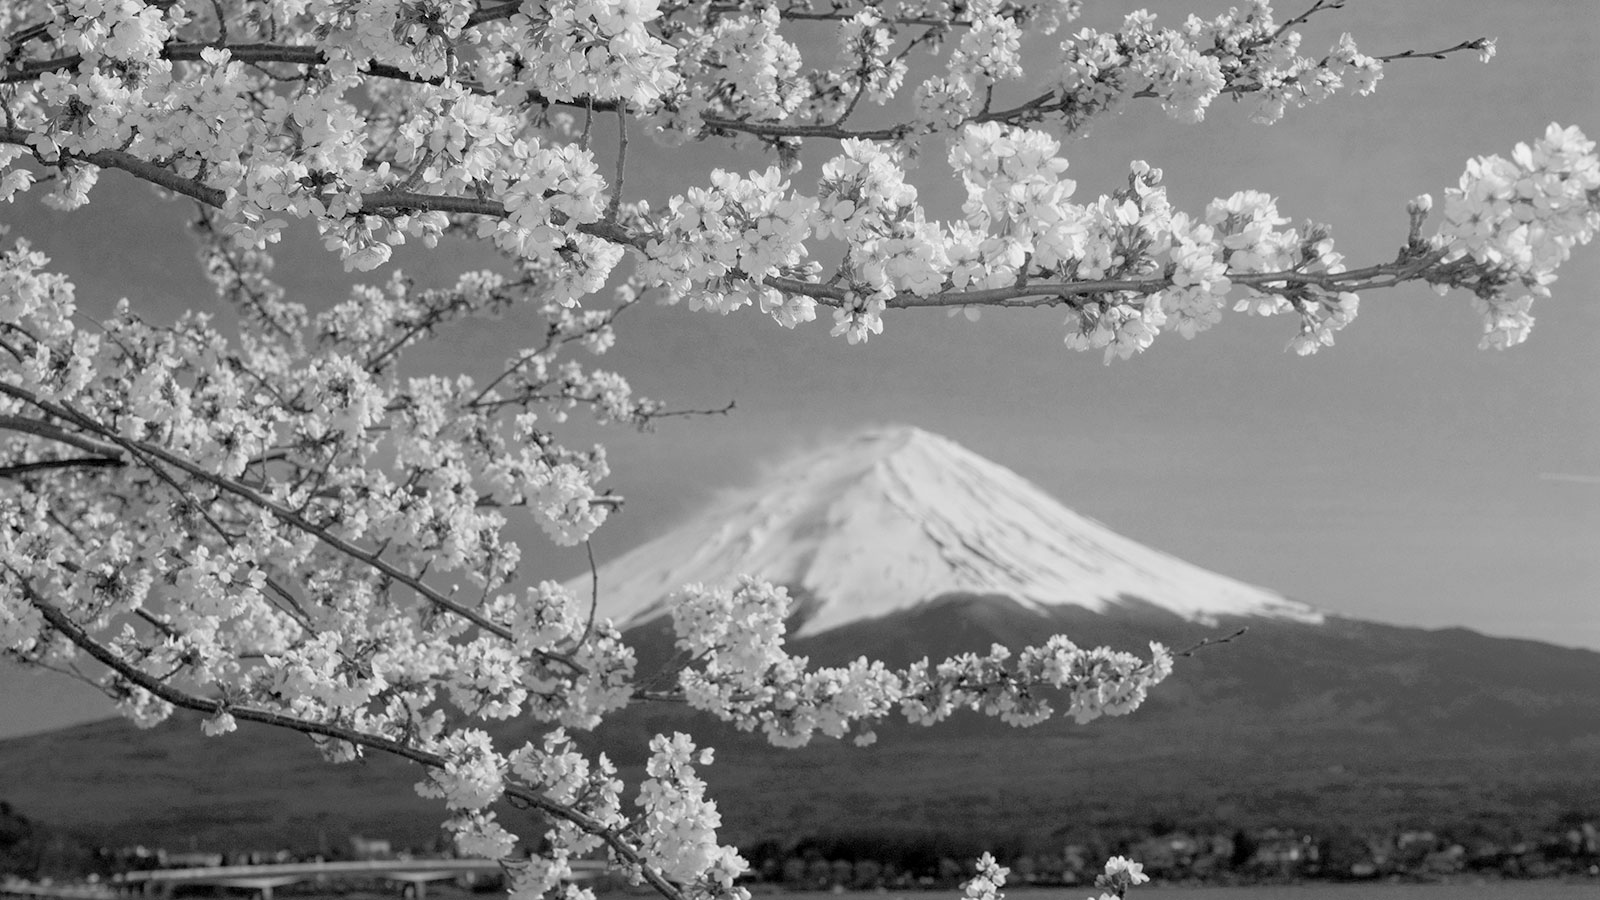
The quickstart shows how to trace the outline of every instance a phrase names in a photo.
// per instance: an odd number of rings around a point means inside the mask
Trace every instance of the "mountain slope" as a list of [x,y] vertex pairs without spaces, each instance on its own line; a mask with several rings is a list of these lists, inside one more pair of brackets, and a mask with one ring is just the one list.
[[[1484,636],[1462,629],[1427,631],[1330,617],[1324,624],[1237,618],[1207,628],[1151,606],[1128,605],[1117,618],[1066,606],[1046,614],[991,597],[948,596],[934,603],[795,641],[794,649],[825,665],[868,653],[898,662],[1006,643],[1018,647],[1059,629],[1081,642],[1135,648],[1152,637],[1181,647],[1250,624],[1245,637],[1180,660],[1174,674],[1134,715],[1078,726],[1066,720],[1020,730],[968,713],[932,730],[905,724],[886,726],[871,749],[823,740],[803,750],[778,750],[674,704],[647,704],[627,710],[581,741],[590,750],[607,752],[636,784],[650,735],[684,730],[718,751],[715,765],[702,770],[724,812],[724,836],[739,843],[841,833],[942,834],[970,839],[1145,828],[1155,820],[1214,830],[1275,825],[1379,833],[1402,826],[1504,835],[1539,827],[1572,810],[1600,815],[1600,653]],[[302,737],[244,723],[237,735],[206,739],[192,715],[148,731],[114,720],[0,743],[0,797],[32,818],[86,835],[97,843],[256,848],[340,846],[349,832],[392,838],[398,846],[431,844],[445,810],[413,793],[416,769],[382,757],[346,767],[325,765]],[[663,636],[656,622],[628,634],[647,656],[661,656]],[[512,746],[535,735],[533,723],[509,723],[498,736]],[[508,827],[535,834],[529,813],[501,810]]]
[[[1175,672],[1134,715],[1080,726],[1064,720],[1020,730],[969,713],[935,729],[888,724],[871,750],[825,741],[799,751],[776,750],[677,704],[645,704],[621,712],[579,743],[610,755],[636,784],[651,735],[685,730],[720,751],[704,773],[724,811],[724,838],[743,843],[846,832],[960,836],[965,840],[1143,829],[1154,821],[1214,830],[1275,825],[1364,833],[1414,827],[1511,836],[1576,810],[1593,819],[1600,808],[1600,653],[1484,636],[1464,629],[1422,630],[1335,617],[1146,548],[1060,506],[1017,475],[915,428],[872,432],[806,456],[601,570],[607,614],[634,623],[627,633],[646,678],[674,654],[660,600],[686,580],[719,581],[750,571],[788,585],[798,602],[792,649],[821,666],[867,656],[897,665],[1005,644],[1016,649],[1064,632],[1079,644],[1140,650],[1152,638],[1179,649],[1249,628],[1242,638],[1179,659]],[[110,844],[317,849],[355,831],[413,846],[434,842],[444,810],[412,792],[417,770],[389,759],[328,767],[302,737],[246,724],[237,736],[205,739],[192,715],[143,733],[118,720],[0,743],[0,796],[25,814]],[[495,729],[503,747],[537,736],[536,723],[512,721]],[[506,809],[500,819],[522,834],[538,833],[527,812]]]
[[1315,622],[1322,614],[1278,594],[1203,569],[1137,543],[1069,509],[1011,471],[938,436],[912,427],[872,430],[789,461],[754,486],[724,495],[698,516],[599,569],[604,613],[635,625],[663,613],[662,599],[688,582],[724,583],[737,574],[754,574],[804,590],[815,602],[799,629],[802,636],[903,610],[948,593],[1004,596],[1036,610],[1069,604],[1104,613],[1134,598],[1200,623],[1225,615],[1265,616]]
[[[1322,625],[1236,616],[1207,628],[1150,605],[1127,604],[1117,617],[1066,606],[1041,613],[997,598],[951,595],[920,607],[795,641],[794,650],[820,664],[837,664],[864,654],[898,663],[1003,644],[1016,648],[1059,630],[1081,644],[1137,648],[1152,638],[1180,647],[1250,628],[1240,639],[1180,659],[1173,675],[1132,715],[1079,726],[1064,720],[1020,730],[968,713],[934,729],[904,724],[879,729],[878,743],[865,750],[827,741],[801,751],[781,751],[676,708],[630,710],[603,728],[599,743],[628,763],[642,762],[636,747],[652,733],[683,730],[720,749],[708,773],[730,833],[745,841],[847,832],[1000,835],[1140,829],[1157,820],[1211,830],[1287,825],[1319,832],[1381,833],[1404,827],[1509,835],[1539,827],[1574,809],[1600,815],[1600,811],[1600,653],[1491,637],[1463,629],[1423,630],[1329,616]],[[663,626],[653,623],[629,634],[647,657],[658,657],[666,641]]]

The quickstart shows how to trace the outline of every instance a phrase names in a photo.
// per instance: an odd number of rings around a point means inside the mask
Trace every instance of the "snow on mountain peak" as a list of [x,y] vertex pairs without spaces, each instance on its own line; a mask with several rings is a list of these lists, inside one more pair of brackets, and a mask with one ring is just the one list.
[[[688,583],[725,584],[744,573],[805,590],[815,605],[799,634],[815,634],[858,620],[881,617],[952,593],[1007,596],[1031,608],[1071,604],[1106,613],[1134,598],[1202,623],[1221,615],[1252,615],[1321,622],[1321,613],[1276,593],[1222,576],[1142,545],[1068,509],[1017,474],[942,437],[913,427],[874,429],[790,460],[752,487],[724,494],[697,516],[600,568],[601,613],[620,623],[639,624],[664,613],[661,600]],[[571,583],[582,594],[589,590],[586,576]]]

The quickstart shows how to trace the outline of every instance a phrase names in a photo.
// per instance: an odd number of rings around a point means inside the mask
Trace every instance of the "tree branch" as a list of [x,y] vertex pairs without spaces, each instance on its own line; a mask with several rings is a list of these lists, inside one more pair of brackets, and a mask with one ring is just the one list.
[[1461,42],[1451,47],[1429,51],[1408,50],[1396,53],[1374,57],[1381,62],[1409,59],[1431,59],[1444,60],[1448,54],[1470,50],[1481,50],[1484,46],[1487,39],[1481,38]]
[[[431,603],[468,621],[487,632],[507,641],[515,640],[509,630],[446,597],[419,579],[401,570],[375,553],[364,550],[306,519],[295,511],[282,506],[249,487],[231,479],[213,473],[160,447],[122,437],[113,430],[66,406],[44,401],[19,388],[0,382],[0,392],[13,396],[58,417],[70,420],[137,455],[143,454],[166,463],[268,512],[281,521],[317,539],[331,548],[363,563],[411,589]],[[584,668],[568,656],[542,650],[538,655],[547,660],[562,663],[575,672],[585,672]]]
[[[68,616],[44,600],[18,572],[10,570],[21,586],[25,597],[50,626],[96,660],[140,688],[174,706],[211,715],[224,712],[240,720],[270,725],[341,741],[401,757],[431,769],[443,768],[449,762],[442,756],[396,740],[322,722],[286,715],[268,710],[200,697],[181,690],[135,667],[96,640]],[[639,852],[605,824],[577,810],[554,802],[530,787],[507,784],[504,794],[526,803],[551,816],[561,818],[604,840],[617,857],[637,867],[647,882],[669,900],[684,900],[683,893],[643,860]]]
[[736,409],[736,400],[730,400],[727,404],[721,407],[701,409],[667,410],[650,414],[649,418],[692,417],[726,416]]
[[432,768],[443,767],[443,757],[389,739],[311,720],[295,717],[247,706],[237,706],[221,701],[196,696],[180,690],[127,662],[91,636],[67,615],[43,599],[20,573],[11,570],[21,585],[23,594],[50,626],[92,657],[140,688],[177,707],[210,714],[225,711],[238,718],[339,740],[395,754]]
[[625,108],[620,103],[616,111],[619,132],[616,165],[616,173],[612,187],[612,194],[603,219],[608,222],[614,222],[621,204],[628,144],[627,119]]
[[524,6],[520,0],[514,0],[497,6],[479,9],[468,17],[466,28],[472,28],[486,22],[508,18],[516,14]]
[[25,27],[5,39],[10,44],[14,52],[33,40],[48,35],[48,22],[40,22]]
[[[161,58],[171,61],[197,61],[202,59],[202,52],[209,49],[227,49],[232,60],[248,63],[281,63],[309,66],[322,66],[328,63],[326,55],[315,46],[263,43],[220,44],[214,43],[171,42],[163,46]],[[6,84],[31,81],[46,73],[76,69],[83,61],[82,55],[73,55],[28,61],[0,75],[0,84]],[[369,62],[363,71],[369,75],[423,84],[443,84],[442,79],[415,76],[391,65]]]
[[[225,192],[177,174],[152,162],[122,151],[104,150],[91,153],[62,152],[64,158],[101,167],[122,170],[141,179],[196,200],[211,207],[221,208],[226,198]],[[503,219],[507,214],[503,202],[466,197],[433,195],[407,191],[380,191],[363,195],[361,211],[374,214],[383,211],[437,211],[449,214],[480,215]],[[578,226],[578,230],[614,243],[636,245],[642,240],[616,223],[600,222]],[[30,131],[12,127],[0,127],[0,143],[29,147]]]
[[0,415],[0,429],[30,434],[75,447],[108,458],[104,464],[121,464],[122,449],[115,444],[100,441],[75,433],[49,422],[20,416]]
[[[1151,294],[1173,286],[1170,277],[1161,275],[1152,277],[1055,282],[1033,282],[998,288],[942,292],[926,296],[900,292],[884,302],[887,308],[915,308],[975,305],[1010,307],[1026,307],[1071,304],[1070,298],[1113,293]],[[1441,260],[1444,251],[1432,251],[1419,257],[1404,256],[1392,262],[1334,273],[1292,270],[1262,273],[1227,273],[1231,283],[1270,292],[1312,287],[1331,293],[1387,287],[1414,279]],[[850,290],[845,286],[772,276],[762,282],[783,292],[809,296],[826,306],[845,306]]]
[[742,132],[765,137],[812,137],[844,140],[852,138],[882,141],[897,140],[910,131],[911,125],[903,124],[884,128],[855,130],[840,127],[835,124],[794,124],[778,122],[754,122],[744,119],[734,120],[706,114],[701,120],[709,129]]
[[80,457],[76,458],[38,461],[0,467],[0,478],[13,479],[32,472],[72,468],[88,468],[121,467],[126,465],[125,460],[103,457]]
[[[1153,293],[1172,285],[1166,276],[1143,278],[1063,282],[1038,282],[999,288],[965,291],[946,291],[926,297],[908,293],[898,294],[886,301],[887,308],[908,308],[980,305],[1019,307],[1057,305],[1072,297],[1114,292]],[[1390,286],[1413,278],[1424,267],[1413,257],[1401,261],[1337,273],[1292,271],[1252,274],[1228,274],[1232,282],[1249,286],[1316,287],[1331,291],[1356,290]],[[467,197],[431,195],[408,191],[383,191],[362,195],[362,212],[417,210],[504,218],[507,214],[503,202]],[[73,157],[93,164],[122,169],[144,179],[215,206],[222,204],[223,193],[121,151],[102,151]],[[828,306],[844,306],[849,289],[838,285],[771,276],[762,283],[788,293],[809,296]],[[613,243],[640,248],[649,239],[614,222],[599,222],[580,225],[577,230]],[[0,126],[0,143],[27,144],[28,131]],[[814,131],[828,126],[804,126]]]
[[[146,181],[214,207],[221,207],[225,200],[225,192],[187,178],[147,160],[122,151],[102,150],[87,154],[62,151],[62,158],[106,168],[119,169]],[[13,127],[0,127],[0,142],[34,149],[28,138],[36,136],[33,132]]]
[[[780,9],[779,14],[782,19],[796,21],[842,21],[852,18],[860,12],[843,9],[836,9],[824,11],[814,11],[807,9]],[[944,19],[933,17],[899,16],[901,17],[887,17],[882,20],[885,24],[916,26],[957,27],[971,27],[971,21],[964,19]],[[749,11],[749,6],[736,4],[728,6],[711,6],[706,13],[711,16],[719,16],[745,13]],[[863,4],[863,9],[869,8],[873,4]]]
[[1315,0],[1314,4],[1304,12],[1291,18],[1282,24],[1273,34],[1274,41],[1296,25],[1304,23],[1317,13],[1325,10],[1342,8],[1346,0]]
[[1204,638],[1184,650],[1173,654],[1177,657],[1191,657],[1198,651],[1209,646],[1215,646],[1230,643],[1244,636],[1249,630],[1248,626],[1243,626],[1227,636],[1220,638]]

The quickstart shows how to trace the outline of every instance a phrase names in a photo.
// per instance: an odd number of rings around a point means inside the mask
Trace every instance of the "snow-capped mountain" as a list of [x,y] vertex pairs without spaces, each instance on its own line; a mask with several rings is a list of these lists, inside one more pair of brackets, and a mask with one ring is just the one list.
[[[687,583],[722,584],[747,573],[796,588],[808,601],[800,637],[895,613],[950,595],[1006,596],[1035,611],[1071,605],[1102,613],[1135,601],[1205,624],[1220,616],[1261,616],[1312,623],[1322,622],[1322,613],[1279,594],[1220,575],[1145,546],[1071,510],[1017,474],[942,437],[910,426],[872,430],[792,459],[750,487],[725,494],[687,522],[600,568],[601,612],[630,627],[664,614],[663,599]],[[588,592],[587,576],[571,584],[580,593]]]

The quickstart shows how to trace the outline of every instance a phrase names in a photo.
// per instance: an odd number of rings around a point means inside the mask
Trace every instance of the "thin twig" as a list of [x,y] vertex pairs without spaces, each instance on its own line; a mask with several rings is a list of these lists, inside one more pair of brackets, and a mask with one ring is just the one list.
[[661,418],[680,417],[723,416],[730,414],[736,407],[736,400],[730,400],[725,406],[718,408],[703,409],[671,410],[652,413],[647,416],[651,419]]
[[1174,654],[1179,657],[1191,657],[1197,651],[1205,647],[1229,643],[1245,635],[1249,629],[1247,625],[1225,637],[1221,638],[1205,638],[1185,650]]
[[1386,62],[1405,59],[1423,58],[1443,60],[1447,54],[1469,50],[1477,50],[1482,49],[1485,39],[1480,38],[1460,42],[1456,45],[1438,50],[1426,51],[1407,50],[1397,53],[1374,57],[1381,62]]
[[1324,10],[1343,8],[1345,0],[1316,0],[1312,7],[1286,21],[1274,33],[1271,39],[1275,41],[1290,29],[1309,20],[1313,15]]
[[619,103],[616,113],[618,122],[619,136],[616,172],[612,194],[603,219],[615,223],[622,199],[628,143],[627,118],[625,106]]
[[218,23],[218,35],[215,46],[225,46],[228,41],[228,27],[226,14],[222,6],[221,0],[211,0],[211,6]]
[[[134,455],[154,458],[239,498],[271,514],[280,521],[316,538],[336,551],[363,563],[411,589],[434,605],[455,614],[503,640],[512,641],[513,637],[508,629],[453,601],[422,581],[381,558],[380,554],[366,551],[306,519],[294,510],[284,507],[246,485],[214,473],[161,447],[125,438],[118,433],[69,407],[42,400],[22,389],[0,382],[0,392],[17,398],[59,417],[69,419],[126,449]],[[563,654],[540,652],[540,656],[550,661],[562,663],[575,672],[584,672],[584,667]],[[152,470],[161,475],[160,468],[151,466]]]
[[591,540],[586,539],[584,542],[591,579],[591,604],[585,629],[582,638],[579,642],[580,646],[588,641],[594,625],[598,604],[599,579],[597,566]]

